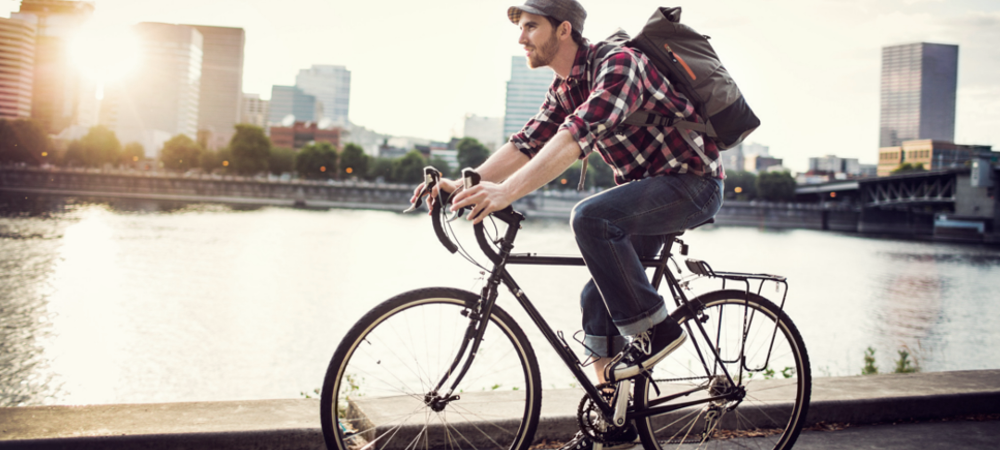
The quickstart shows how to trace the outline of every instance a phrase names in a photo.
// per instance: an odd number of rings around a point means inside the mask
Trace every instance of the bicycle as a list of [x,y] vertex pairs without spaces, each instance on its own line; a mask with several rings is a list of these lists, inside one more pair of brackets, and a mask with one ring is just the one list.
[[[480,294],[441,286],[402,293],[374,307],[349,330],[331,359],[321,392],[321,419],[325,442],[331,450],[450,448],[526,450],[531,444],[539,421],[542,394],[539,368],[533,348],[518,324],[496,303],[501,283],[506,286],[586,392],[576,409],[579,428],[598,442],[606,442],[630,422],[634,423],[644,449],[655,450],[695,443],[699,448],[752,447],[780,449],[791,448],[802,429],[808,410],[811,387],[809,360],[801,336],[783,309],[788,287],[784,276],[714,271],[706,262],[687,258],[688,277],[676,278],[668,266],[670,262],[681,272],[671,252],[675,243],[686,256],[689,248],[678,238],[684,231],[671,235],[657,257],[642,260],[645,266],[654,269],[652,282],[657,291],[664,280],[677,308],[670,315],[685,328],[689,339],[679,349],[641,376],[595,386],[582,369],[592,360],[579,361],[561,332],[554,332],[508,272],[507,265],[584,265],[582,258],[511,252],[524,216],[509,207],[491,216],[508,225],[501,236],[494,220],[494,237],[487,236],[485,221],[473,227],[478,244],[493,265]],[[452,253],[459,252],[446,216],[444,191],[432,208],[433,227],[441,243]],[[684,293],[696,280],[722,281],[722,288],[689,299]],[[778,305],[760,295],[764,285],[772,283],[782,297]],[[430,167],[425,169],[425,193],[440,181],[440,173]],[[477,183],[479,175],[467,168],[462,174],[466,188]],[[726,283],[739,283],[741,289],[727,289]],[[420,197],[410,210],[420,206]]]

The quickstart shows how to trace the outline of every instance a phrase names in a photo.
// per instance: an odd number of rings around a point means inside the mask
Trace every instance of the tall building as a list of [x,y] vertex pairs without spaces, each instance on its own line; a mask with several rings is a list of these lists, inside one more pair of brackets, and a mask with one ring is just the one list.
[[880,136],[880,147],[899,147],[903,141],[926,139],[954,142],[958,55],[958,45],[923,43],[910,44],[884,47],[882,53]]
[[503,129],[504,140],[508,140],[511,135],[520,131],[528,120],[537,114],[545,98],[546,93],[554,78],[554,72],[547,67],[532,69],[527,67],[526,58],[522,56],[513,56],[511,62],[511,77],[507,84],[506,107]]
[[[273,85],[269,107],[268,120],[269,124],[282,124],[288,116],[293,116],[292,122],[308,122],[315,121],[317,109],[321,109],[321,106],[317,104],[316,96],[308,95],[299,88],[295,86],[285,86]],[[291,122],[284,125],[291,126]]]
[[34,68],[36,31],[34,24],[16,19],[0,18],[0,118],[12,119],[27,118],[31,116],[32,91]]
[[198,129],[207,135],[207,147],[213,150],[227,146],[235,132],[234,125],[239,122],[241,110],[245,33],[242,28],[189,25],[202,35],[203,42],[202,46],[203,56],[201,71],[201,82],[199,90]]
[[144,146],[147,155],[155,157],[165,141],[180,133],[197,140],[203,51],[203,36],[197,29],[191,26],[160,23],[141,23],[133,27],[139,40],[141,64],[132,74],[117,84],[105,88],[105,99],[102,105],[102,122],[114,130],[122,143],[139,142]]
[[834,155],[827,155],[823,157],[809,157],[809,173],[843,174],[847,176],[859,176],[861,173],[861,166],[858,159],[854,158],[841,158]]
[[268,121],[269,101],[260,99],[260,94],[254,94],[244,93],[241,102],[241,111],[239,123],[251,124],[267,129]]
[[10,14],[12,19],[17,19],[34,24],[36,28],[36,33],[31,115],[50,133],[57,134],[75,123],[81,99],[93,98],[93,92],[85,92],[81,87],[81,73],[70,60],[68,48],[70,39],[93,14],[94,6],[93,2],[53,0],[22,0],[19,12]]
[[296,77],[296,87],[302,90],[305,94],[312,95],[322,106],[322,114],[316,116],[314,120],[318,122],[325,118],[331,121],[334,125],[345,126],[349,121],[349,108],[351,73],[344,66],[324,65],[314,65],[309,69],[301,69]]

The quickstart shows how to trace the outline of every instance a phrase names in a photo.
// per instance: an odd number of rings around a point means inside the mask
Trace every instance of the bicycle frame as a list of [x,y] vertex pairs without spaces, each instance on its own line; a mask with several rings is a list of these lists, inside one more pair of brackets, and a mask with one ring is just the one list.
[[[582,257],[546,256],[528,253],[515,255],[511,253],[521,217],[517,217],[513,223],[508,223],[506,235],[499,241],[500,252],[480,296],[479,304],[474,306],[474,315],[466,334],[466,339],[450,369],[438,384],[436,391],[443,385],[463,358],[470,338],[472,344],[462,368],[445,397],[449,397],[471,365],[486,327],[490,313],[498,297],[498,288],[501,283],[507,287],[595,404],[607,418],[614,414],[614,407],[607,402],[582,369],[583,365],[576,357],[565,341],[559,338],[506,269],[508,265],[586,266]],[[640,259],[644,266],[654,268],[653,287],[658,290],[661,283],[665,278],[677,306],[687,308],[691,315],[695,313],[677,280],[667,268],[675,235],[669,237],[658,257]],[[627,413],[629,418],[660,414],[690,406],[728,399],[730,395],[720,395],[694,401],[647,409],[641,412],[629,409]],[[715,375],[706,362],[697,340],[692,340],[708,377]],[[697,388],[658,400],[657,404],[667,402],[703,389]],[[700,321],[694,321],[706,342],[712,342]],[[716,365],[734,386],[733,379],[724,366]],[[717,349],[711,348],[715,360],[719,360]],[[690,324],[685,324],[691,334]]]
[[[450,401],[457,386],[471,366],[477,352],[497,298],[500,284],[506,285],[515,298],[584,389],[587,395],[608,419],[616,412],[582,370],[583,365],[576,357],[566,342],[555,333],[506,269],[507,264],[521,265],[586,266],[582,257],[547,256],[535,254],[512,254],[513,244],[524,216],[508,207],[491,215],[508,224],[504,236],[492,243],[487,239],[482,221],[474,226],[479,247],[494,264],[476,305],[468,305],[470,321],[464,340],[451,366],[432,392],[436,396],[464,358],[464,364],[444,396],[438,396],[439,400]],[[642,265],[655,269],[651,283],[657,292],[664,278],[679,312],[683,308],[695,319],[698,315],[681,288],[681,284],[668,269],[673,244],[680,233],[667,235],[666,243],[656,258],[640,258]],[[785,295],[788,289],[784,278],[771,275],[715,272],[704,262],[697,262],[693,267],[689,260],[689,268],[696,274],[723,278],[723,287],[726,279],[746,282],[746,292],[750,291],[750,279],[761,280],[761,288],[766,280],[785,283]],[[725,394],[677,404],[647,408],[640,412],[631,407],[626,412],[627,418],[632,419],[661,414],[691,406],[722,400],[732,400],[738,394],[730,392]],[[738,385],[723,363],[716,346],[708,345],[713,361],[711,369],[697,339],[691,339],[708,379],[717,376],[719,368],[731,387]],[[437,201],[432,208],[432,217],[435,231],[442,244],[453,254],[458,248],[448,237],[442,226],[442,201]],[[440,181],[440,173],[428,166],[425,170],[425,193]],[[660,405],[708,388],[698,387],[656,400],[653,404]],[[688,333],[693,336],[690,322],[694,323],[705,342],[713,342],[699,319],[684,323]],[[470,169],[464,169],[463,176],[467,187],[477,184],[480,176]],[[736,379],[740,379],[744,369],[752,371],[742,363]],[[753,319],[744,316],[744,330]],[[493,250],[492,244],[499,244],[499,253]],[[686,248],[682,244],[682,253],[686,255]],[[419,198],[412,210],[419,206]],[[742,347],[737,358],[742,358]]]

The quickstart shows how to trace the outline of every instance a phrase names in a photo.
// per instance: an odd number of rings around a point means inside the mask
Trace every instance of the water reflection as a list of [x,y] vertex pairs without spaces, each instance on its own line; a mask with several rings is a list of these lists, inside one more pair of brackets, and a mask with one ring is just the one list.
[[[62,404],[292,398],[320,386],[328,360],[344,331],[374,304],[405,290],[428,286],[450,286],[476,292],[483,286],[479,270],[439,247],[426,216],[370,211],[325,211],[132,201],[0,196],[0,404]],[[789,276],[788,311],[805,338],[816,375],[859,375],[865,348],[874,346],[881,371],[891,371],[899,349],[910,349],[926,371],[1000,368],[1000,307],[993,284],[1000,275],[1000,253],[996,249],[920,242],[886,240],[804,230],[763,231],[750,228],[707,228],[685,234],[693,257],[709,261],[716,270],[771,272]],[[585,268],[513,267],[511,271],[552,327],[571,336],[579,327],[578,294],[587,277]],[[572,237],[564,221],[529,221],[520,236],[517,250],[555,254],[576,254]],[[505,291],[499,303],[521,322],[542,362],[556,359]],[[551,363],[542,369],[544,388],[567,388],[573,381],[565,369]],[[454,224],[465,245],[480,261],[468,224],[460,220]]]

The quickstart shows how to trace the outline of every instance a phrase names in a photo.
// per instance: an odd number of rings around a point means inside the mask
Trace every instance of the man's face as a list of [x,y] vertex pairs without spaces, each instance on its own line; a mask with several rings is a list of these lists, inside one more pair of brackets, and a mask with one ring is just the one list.
[[518,23],[521,30],[520,38],[518,42],[523,45],[526,52],[527,64],[530,68],[535,68],[547,66],[552,62],[559,48],[559,42],[556,36],[555,29],[546,17],[523,12]]

